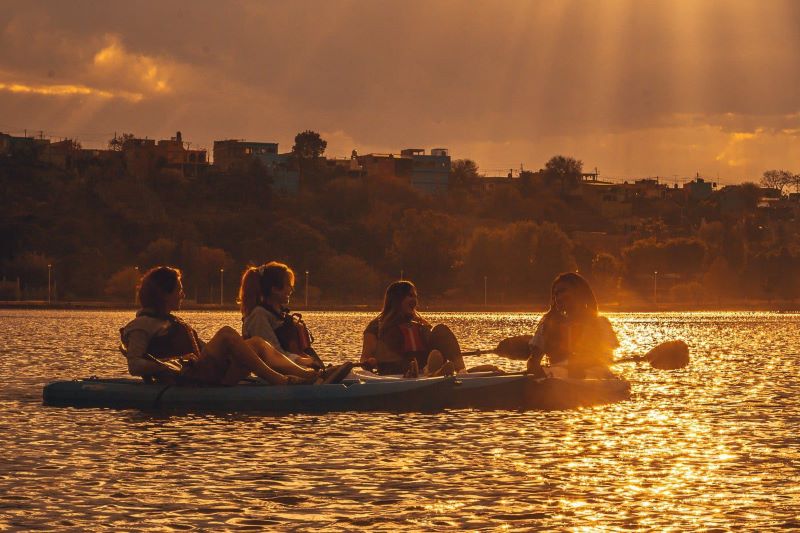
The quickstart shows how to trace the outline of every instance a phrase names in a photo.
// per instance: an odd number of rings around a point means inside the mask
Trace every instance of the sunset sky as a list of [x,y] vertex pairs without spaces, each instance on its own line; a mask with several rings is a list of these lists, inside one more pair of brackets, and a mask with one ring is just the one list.
[[37,2],[4,0],[0,12],[0,132],[44,131],[46,136],[78,138],[86,147],[101,147],[115,131],[165,139],[181,129],[185,141],[210,149],[214,139],[236,138],[277,142],[288,152],[296,132],[314,128],[328,141],[327,155],[340,157],[359,152],[397,152],[404,147],[448,147],[453,158],[473,158],[487,174],[498,175],[521,165],[537,170],[553,154],[572,155],[609,178],[656,176],[681,179],[698,173],[728,183],[758,179],[764,170],[777,167],[800,173],[800,1],[685,0],[527,1],[458,2],[454,1],[184,2]]

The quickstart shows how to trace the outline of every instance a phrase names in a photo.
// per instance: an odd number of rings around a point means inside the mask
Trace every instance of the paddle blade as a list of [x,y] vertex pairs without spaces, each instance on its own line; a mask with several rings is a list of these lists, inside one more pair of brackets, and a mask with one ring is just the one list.
[[496,353],[507,357],[513,359],[523,360],[528,358],[529,354],[529,343],[533,335],[520,335],[518,336],[510,337],[502,340],[498,345],[495,351]]
[[653,368],[664,370],[672,370],[684,368],[689,364],[689,351],[688,346],[683,340],[663,342],[651,350],[643,358],[648,361]]

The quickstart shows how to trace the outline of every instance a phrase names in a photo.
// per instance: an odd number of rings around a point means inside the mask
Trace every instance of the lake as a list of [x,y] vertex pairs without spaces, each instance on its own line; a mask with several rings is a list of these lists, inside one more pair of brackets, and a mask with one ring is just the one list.
[[[45,407],[41,403],[41,388],[47,381],[91,376],[124,377],[125,361],[117,351],[118,329],[133,316],[129,311],[52,311],[0,310],[0,529],[243,529],[399,530],[506,529],[733,529],[800,528],[800,315],[773,313],[634,313],[609,315],[621,342],[618,357],[640,354],[664,340],[683,339],[690,345],[692,361],[687,369],[661,372],[643,364],[618,365],[618,371],[632,382],[632,400],[611,405],[560,412],[488,412],[453,410],[430,414],[336,413],[323,415],[189,414]],[[466,349],[491,347],[504,337],[533,331],[538,314],[430,313],[425,317],[450,324]],[[309,312],[305,316],[321,356],[332,363],[358,358],[362,331],[373,314],[350,312]],[[222,324],[240,328],[240,318],[233,312],[183,312],[205,340]],[[524,363],[484,355],[468,363],[491,362],[509,370],[520,370]]]

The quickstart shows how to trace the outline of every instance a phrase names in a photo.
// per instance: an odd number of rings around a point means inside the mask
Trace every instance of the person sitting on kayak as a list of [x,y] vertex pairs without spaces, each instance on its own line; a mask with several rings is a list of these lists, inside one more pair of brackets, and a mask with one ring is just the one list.
[[[595,296],[587,281],[577,273],[568,272],[558,275],[551,285],[551,300],[549,309],[540,320],[529,345],[528,371],[536,375],[546,375],[550,377],[601,378],[612,378],[609,366],[613,359],[613,350],[619,346],[617,337],[608,319],[598,314],[598,308]],[[541,360],[545,354],[548,358],[551,365],[544,372],[541,367]]]
[[386,289],[383,308],[379,316],[372,320],[364,331],[361,361],[367,367],[375,368],[379,374],[403,374],[409,377],[416,377],[420,370],[425,376],[443,375],[466,371],[458,342],[451,330],[442,323],[432,327],[416,310],[418,301],[416,286],[409,281],[398,281],[391,284]]
[[259,337],[278,349],[287,357],[297,364],[306,367],[321,367],[321,361],[311,345],[313,339],[299,313],[292,314],[287,307],[294,288],[295,274],[287,265],[277,262],[271,262],[258,267],[249,267],[242,275],[238,298],[242,315],[242,335],[245,339]]
[[179,309],[184,296],[181,280],[181,272],[175,268],[162,266],[153,268],[144,274],[137,293],[142,307],[137,313],[136,318],[120,330],[121,339],[131,375],[168,383],[187,383],[213,385],[235,385],[251,373],[271,384],[285,385],[313,381],[318,377],[315,371],[297,366],[262,339],[245,340],[234,330],[228,326],[221,328],[207,344],[201,340],[194,329],[171,312]]

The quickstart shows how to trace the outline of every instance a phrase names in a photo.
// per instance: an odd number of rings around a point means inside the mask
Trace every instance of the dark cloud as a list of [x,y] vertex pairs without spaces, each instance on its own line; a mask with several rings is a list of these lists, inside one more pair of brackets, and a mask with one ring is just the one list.
[[[549,150],[563,145],[609,168],[644,172],[648,160],[684,171],[680,162],[666,163],[662,147],[672,145],[674,157],[691,159],[686,168],[705,164],[725,169],[717,154],[729,135],[741,130],[779,137],[797,126],[800,41],[800,4],[795,2],[705,1],[683,0],[639,2],[635,0],[531,2],[503,1],[485,2],[423,1],[200,2],[61,3],[6,2],[0,18],[0,83],[78,85],[123,96],[60,96],[0,92],[0,129],[19,124],[50,130],[97,131],[132,130],[153,136],[166,135],[179,128],[203,145],[218,137],[245,137],[289,143],[297,130],[311,128],[331,133],[340,156],[350,150],[345,141],[360,149],[396,150],[406,145],[449,146],[465,157],[468,149],[487,147],[487,166],[508,158],[538,164]],[[688,129],[721,146],[680,149]],[[98,62],[98,53],[112,46],[111,58]],[[650,143],[635,147],[601,144],[606,143]],[[753,169],[764,162],[751,155]],[[786,154],[787,164],[800,162]]]

